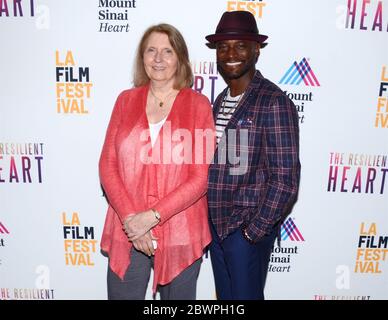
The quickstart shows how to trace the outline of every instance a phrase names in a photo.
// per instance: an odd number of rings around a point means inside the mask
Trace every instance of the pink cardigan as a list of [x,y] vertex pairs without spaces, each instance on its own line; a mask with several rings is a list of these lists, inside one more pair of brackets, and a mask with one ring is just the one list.
[[[206,97],[190,89],[182,89],[177,96],[166,121],[153,148],[150,148],[149,128],[145,110],[149,85],[123,91],[117,98],[108,128],[99,163],[100,180],[106,194],[109,204],[101,242],[101,249],[109,255],[109,263],[112,270],[122,279],[130,263],[130,250],[132,246],[122,228],[122,222],[127,215],[144,211],[152,207],[161,213],[161,222],[151,231],[158,239],[158,247],[155,253],[153,291],[155,292],[158,284],[163,285],[170,282],[187,267],[203,255],[203,250],[211,241],[208,223],[207,201],[206,196],[208,165],[213,156],[214,140],[214,126],[210,103]],[[182,145],[182,137],[174,137],[180,130],[191,133],[193,145],[197,146],[201,142],[210,146],[210,152],[201,154],[193,148],[191,159],[202,159],[203,164],[177,164],[168,160]],[[212,133],[212,139],[200,138],[194,135],[194,129],[206,129]],[[161,158],[160,162],[144,164],[144,156],[148,154],[154,159]],[[171,130],[172,136],[167,134]]]

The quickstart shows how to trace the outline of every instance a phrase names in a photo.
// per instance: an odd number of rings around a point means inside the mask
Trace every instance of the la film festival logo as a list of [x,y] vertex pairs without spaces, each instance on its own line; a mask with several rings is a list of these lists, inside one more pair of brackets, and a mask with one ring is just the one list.
[[384,194],[386,190],[385,186],[388,180],[386,176],[388,171],[387,160],[387,155],[373,155],[353,153],[347,153],[331,152],[329,156],[329,165],[327,187],[327,192],[337,192],[363,194]]
[[377,99],[377,107],[375,123],[375,127],[378,128],[388,128],[388,73],[387,66],[383,66],[382,68],[381,77],[381,82],[379,88],[379,95]]
[[98,32],[129,32],[130,26],[128,22],[128,15],[131,9],[136,9],[136,0],[123,1],[121,0],[98,0],[98,9],[99,7],[98,16],[99,23]]
[[43,172],[42,174],[44,155],[44,143],[37,142],[29,143],[0,143],[0,184],[5,183],[43,183]]
[[237,0],[239,1],[231,0],[226,1],[227,5],[226,11],[247,11],[251,13],[257,18],[262,18],[265,10],[263,9],[266,7],[267,3],[262,0]]
[[282,245],[278,247],[277,242],[272,249],[270,260],[268,268],[268,272],[276,272],[281,273],[286,272],[290,272],[291,268],[291,258],[299,254],[299,248],[296,242],[304,242],[305,240],[301,232],[297,226],[294,218],[288,217],[281,226],[280,236],[281,236]]
[[82,226],[80,220],[78,212],[74,212],[69,216],[63,211],[62,216],[64,243],[65,259],[65,264],[71,266],[94,266],[93,256],[97,250],[97,241],[95,238],[94,227],[90,226]]
[[[289,67],[280,80],[279,84],[285,85],[310,87],[320,87],[320,83],[307,58],[303,57],[299,62],[295,61]],[[291,92],[286,89],[285,93],[294,103],[297,109],[299,117],[299,123],[302,124],[304,123],[306,118],[305,113],[305,108],[309,103],[313,101],[313,93],[311,90],[307,91],[297,92]]]
[[345,29],[356,29],[360,30],[369,31],[388,32],[388,21],[384,19],[386,19],[386,15],[383,14],[383,1],[369,0],[348,0],[346,8],[344,13],[345,15]]
[[89,67],[83,67],[77,66],[72,51],[69,50],[65,53],[61,53],[57,50],[55,54],[56,64],[56,83],[57,113],[64,114],[86,114],[90,113],[86,104],[87,100],[91,98],[91,89],[93,84],[90,80],[90,72]]
[[376,223],[369,223],[361,222],[360,229],[356,259],[354,273],[362,273],[381,274],[383,271],[380,263],[387,261],[388,253],[388,235],[379,235],[378,232]]
[[208,92],[207,96],[213,106],[216,96],[215,95],[216,89],[216,85],[218,78],[219,80],[219,75],[216,62],[212,61],[192,61],[191,64],[192,71],[194,76],[193,89],[194,90],[202,94],[205,94],[204,91]]

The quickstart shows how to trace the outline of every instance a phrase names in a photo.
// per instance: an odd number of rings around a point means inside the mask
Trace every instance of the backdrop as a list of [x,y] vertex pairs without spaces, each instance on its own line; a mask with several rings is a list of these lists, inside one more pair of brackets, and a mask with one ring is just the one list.
[[[225,85],[216,68],[215,51],[206,47],[204,36],[214,32],[223,11],[247,10],[255,15],[261,33],[269,35],[269,45],[262,51],[257,67],[265,76],[280,86],[294,102],[299,111],[302,174],[299,199],[291,214],[282,226],[282,245],[273,247],[266,289],[266,299],[388,299],[388,163],[388,1],[365,0],[293,1],[271,0],[256,1],[230,0],[134,0],[126,1],[104,0],[0,0],[0,299],[106,299],[106,281],[107,259],[100,252],[99,247],[107,206],[99,183],[98,162],[106,129],[116,97],[123,90],[131,87],[134,55],[141,35],[150,25],[162,22],[170,23],[180,30],[188,44],[195,81],[193,88],[207,96],[212,102]],[[209,256],[205,257],[198,281],[198,299],[216,299]],[[151,298],[149,286],[146,298]]]

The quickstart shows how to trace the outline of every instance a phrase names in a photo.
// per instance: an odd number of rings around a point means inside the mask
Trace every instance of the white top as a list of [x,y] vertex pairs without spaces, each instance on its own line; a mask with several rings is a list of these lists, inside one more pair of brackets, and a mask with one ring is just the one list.
[[230,91],[228,90],[226,95],[221,103],[221,106],[218,115],[217,115],[215,127],[216,127],[217,144],[219,143],[227,125],[236,109],[242,97],[243,93],[240,95],[233,97],[230,95]]
[[150,133],[151,143],[153,147],[157,138],[160,131],[160,130],[165,122],[167,118],[167,116],[160,121],[156,123],[151,123],[149,122]]

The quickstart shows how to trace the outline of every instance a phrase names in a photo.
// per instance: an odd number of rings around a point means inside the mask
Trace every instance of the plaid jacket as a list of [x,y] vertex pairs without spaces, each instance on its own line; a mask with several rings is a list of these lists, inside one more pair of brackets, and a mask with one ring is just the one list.
[[[213,161],[209,168],[208,185],[208,201],[210,218],[221,240],[242,225],[246,226],[248,236],[256,242],[265,235],[270,233],[289,212],[297,197],[300,177],[299,146],[299,122],[296,107],[278,86],[263,77],[260,72],[256,71],[255,75],[227,126],[220,142],[217,147]],[[213,107],[214,120],[222,106],[222,101],[226,93],[226,88],[217,98]]]

